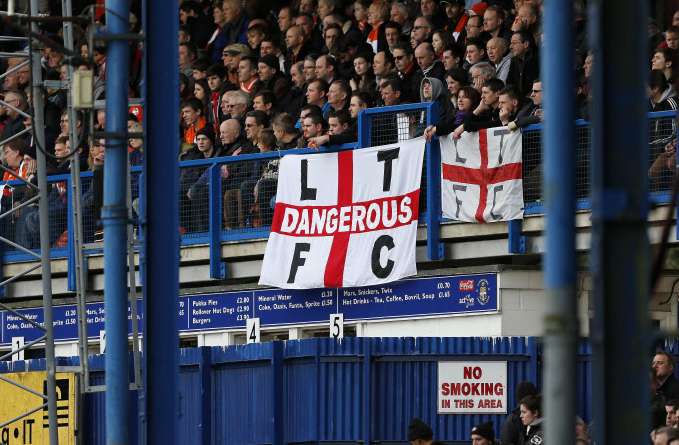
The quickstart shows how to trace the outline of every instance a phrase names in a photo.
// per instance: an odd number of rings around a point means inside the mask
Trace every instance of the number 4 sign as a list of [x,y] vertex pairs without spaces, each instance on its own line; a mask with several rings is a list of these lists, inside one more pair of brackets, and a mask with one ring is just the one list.
[[336,339],[342,339],[344,335],[343,317],[343,313],[330,314],[330,337]]
[[260,318],[249,318],[246,322],[246,330],[247,342],[248,344],[253,343],[258,343],[261,341],[260,330]]

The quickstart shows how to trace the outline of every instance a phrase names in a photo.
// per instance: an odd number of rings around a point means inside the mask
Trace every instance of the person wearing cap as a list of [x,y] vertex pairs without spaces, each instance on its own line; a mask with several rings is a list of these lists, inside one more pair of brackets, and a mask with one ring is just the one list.
[[471,435],[472,445],[495,445],[495,435],[492,422],[486,422],[480,424],[473,427],[471,431]]
[[240,61],[243,57],[247,57],[252,54],[248,46],[241,43],[235,43],[227,46],[222,52],[222,60],[227,73],[227,81],[235,85],[238,85],[238,66]]
[[413,418],[408,427],[408,435],[407,439],[411,445],[444,445],[440,442],[433,440],[433,430],[424,422],[418,418]]

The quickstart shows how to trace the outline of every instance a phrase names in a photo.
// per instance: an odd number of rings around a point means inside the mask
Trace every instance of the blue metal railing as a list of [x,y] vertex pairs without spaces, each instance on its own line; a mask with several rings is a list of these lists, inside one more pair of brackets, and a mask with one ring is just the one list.
[[[223,178],[220,172],[221,167],[245,163],[266,162],[291,154],[313,154],[319,151],[310,149],[292,149],[282,151],[179,162],[180,169],[204,169],[208,174],[206,207],[200,211],[208,212],[206,229],[199,232],[184,233],[181,245],[208,244],[211,278],[226,279],[226,269],[222,261],[221,248],[223,242],[267,238],[269,231],[268,226],[246,223],[244,227],[227,229],[224,224],[224,207]],[[341,146],[321,148],[320,152],[334,152],[390,143],[420,135],[425,126],[436,121],[438,110],[431,102],[369,109],[360,114],[358,124],[358,142]],[[429,259],[435,260],[443,258],[443,247],[440,241],[441,208],[440,197],[440,155],[438,142],[435,137],[426,147],[425,170],[423,174],[422,190],[424,194],[420,222],[427,226],[427,254]],[[576,123],[578,133],[577,148],[580,157],[576,182],[580,191],[578,197],[578,210],[588,210],[592,207],[588,196],[589,182],[589,123],[579,119]],[[649,113],[649,123],[662,127],[649,143],[649,157],[653,159],[667,141],[671,140],[676,130],[674,111]],[[540,134],[543,126],[539,124],[523,128],[524,152],[524,167],[531,163],[539,168],[541,161]],[[544,208],[541,197],[540,174],[533,175],[538,180],[533,184],[528,184],[527,172],[524,168],[524,191],[529,198],[525,203],[525,214],[529,216],[543,214]],[[524,253],[525,249],[521,220],[508,223],[508,253]],[[50,253],[53,258],[67,258],[69,266],[69,289],[74,289],[75,281],[72,273],[75,251],[72,237],[68,236],[66,247],[54,247]],[[668,179],[651,189],[651,201],[657,204],[669,203],[671,185]],[[68,191],[68,205],[67,220],[68,234],[72,233],[73,223],[71,213],[71,182],[69,174],[49,177],[51,183],[64,182]],[[133,167],[132,172],[138,175],[138,190],[139,226],[144,217],[145,199],[143,175],[140,167]],[[28,261],[31,257],[19,251],[4,249],[2,259],[4,263]],[[384,128],[384,119],[391,115],[406,117],[400,122],[396,119],[397,134],[388,133]],[[101,247],[92,247],[85,250],[86,254],[101,253]],[[92,180],[92,172],[84,172],[81,177],[86,181]],[[6,181],[7,185],[21,185],[21,181]]]

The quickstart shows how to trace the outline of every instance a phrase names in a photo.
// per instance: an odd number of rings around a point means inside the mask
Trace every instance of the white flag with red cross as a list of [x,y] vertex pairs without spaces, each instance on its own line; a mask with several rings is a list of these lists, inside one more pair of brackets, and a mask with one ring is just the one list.
[[288,288],[348,287],[385,283],[416,274],[415,246],[416,242],[421,173],[425,143],[423,137],[399,143],[357,150],[305,155],[291,155],[281,158],[276,201],[270,236],[266,247],[259,284]]
[[440,139],[442,166],[442,209],[444,217],[461,221],[483,223],[523,218],[522,148],[521,132],[511,132],[505,127],[481,129],[477,132],[464,132],[458,141],[450,135]]

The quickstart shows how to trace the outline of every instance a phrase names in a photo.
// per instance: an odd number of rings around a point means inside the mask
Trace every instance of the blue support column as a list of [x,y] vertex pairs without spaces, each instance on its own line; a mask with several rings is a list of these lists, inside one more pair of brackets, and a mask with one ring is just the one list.
[[508,252],[514,254],[524,254],[526,251],[525,240],[525,236],[522,235],[522,220],[517,219],[508,221]]
[[[440,240],[441,208],[441,157],[439,139],[435,136],[431,141],[426,144],[426,169],[427,175],[426,180],[427,186],[426,190],[427,208],[427,249],[428,259],[434,261],[442,259],[444,255],[443,246]],[[432,125],[438,121],[439,117],[438,103],[434,102],[430,106],[427,112],[427,126]]]
[[67,246],[67,290],[70,292],[75,292],[77,284],[76,281],[76,264],[75,266],[76,259],[73,232],[74,234],[73,219],[73,205],[72,196],[73,192],[71,186],[71,179],[69,175],[66,180],[67,200],[67,229],[68,233]]
[[272,376],[273,428],[273,436],[272,445],[283,445],[284,441],[284,418],[283,392],[284,384],[283,375],[284,341],[274,341],[272,347]]
[[321,415],[320,411],[321,407],[321,396],[322,392],[321,387],[321,345],[322,339],[318,338],[314,341],[315,351],[314,361],[315,369],[315,377],[314,400],[315,438],[316,442],[320,444],[321,438]]
[[360,111],[358,117],[358,135],[357,148],[363,148],[370,147],[371,143],[371,120],[368,114],[363,111]]
[[372,424],[372,348],[371,337],[364,337],[360,339],[363,343],[363,368],[362,372],[363,376],[362,407],[362,426],[363,444],[370,444],[372,439],[372,432],[371,430]]
[[144,78],[150,80],[144,84],[146,146],[145,165],[145,188],[146,198],[143,211],[145,268],[143,276],[145,312],[144,359],[146,403],[146,434],[150,445],[172,445],[176,443],[173,425],[177,418],[178,346],[177,318],[179,286],[179,213],[178,206],[179,186],[179,171],[177,161],[180,137],[176,125],[179,108],[178,42],[178,0],[146,0],[145,40],[146,70]]
[[226,279],[226,265],[222,262],[221,251],[222,211],[222,196],[221,177],[220,173],[221,169],[221,165],[216,164],[209,167],[208,191],[209,209],[209,240],[210,278],[217,279]]
[[200,408],[201,412],[199,430],[200,428],[200,445],[211,445],[212,419],[212,360],[212,347],[200,347],[201,357],[199,367],[200,371],[201,397],[201,404]]
[[[127,227],[128,213],[126,195],[127,161],[127,136],[129,57],[129,45],[127,41],[114,39],[108,42],[106,73],[107,84],[106,129],[110,136],[106,138],[104,173],[104,201],[101,215],[104,231],[104,267],[106,272],[104,278],[107,346],[105,362],[106,372],[106,445],[124,445],[129,443],[129,368],[127,307]],[[128,32],[129,0],[106,0],[106,25],[109,35],[124,34]]]
[[638,409],[649,406],[649,385],[650,345],[648,316],[650,257],[647,230],[648,204],[648,131],[646,85],[648,71],[647,42],[639,38],[645,31],[648,4],[632,0],[608,1],[596,0],[592,10],[596,13],[592,17],[595,54],[593,77],[594,85],[592,159],[592,235],[591,266],[595,297],[595,319],[591,329],[594,353],[593,388],[595,435],[598,443],[629,445],[648,442],[650,426],[648,409]]
[[542,54],[541,74],[544,87],[543,100],[545,115],[543,136],[544,172],[543,180],[546,205],[546,240],[544,262],[547,308],[544,320],[545,332],[544,396],[545,434],[549,441],[559,445],[573,444],[575,438],[573,423],[576,413],[576,349],[577,337],[576,296],[575,211],[576,206],[575,187],[575,120],[573,56],[574,52],[573,5],[571,0],[552,0],[544,4],[543,28],[545,33]]

